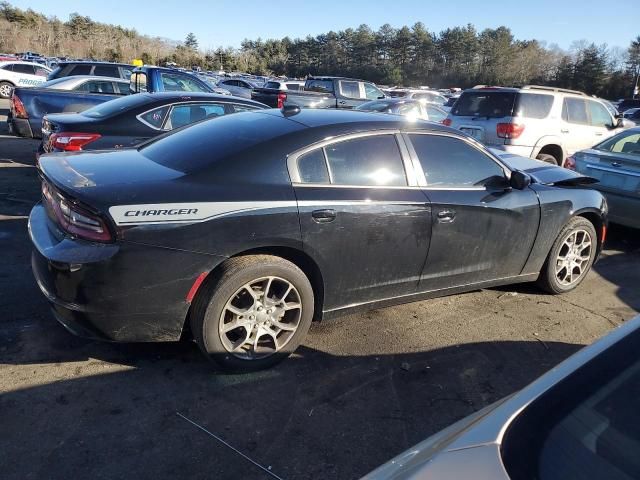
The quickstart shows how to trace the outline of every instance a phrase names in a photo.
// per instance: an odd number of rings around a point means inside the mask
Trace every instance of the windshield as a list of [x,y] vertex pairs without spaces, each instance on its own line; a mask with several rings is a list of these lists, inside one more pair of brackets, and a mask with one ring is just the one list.
[[148,102],[148,98],[142,94],[135,94],[108,101],[81,112],[82,115],[91,118],[106,118],[127,110],[144,104]]
[[453,108],[451,114],[459,116],[467,116],[493,118],[500,118],[510,116],[513,114],[514,105],[516,96],[516,92],[508,92],[479,90],[477,91],[465,91],[458,100]]

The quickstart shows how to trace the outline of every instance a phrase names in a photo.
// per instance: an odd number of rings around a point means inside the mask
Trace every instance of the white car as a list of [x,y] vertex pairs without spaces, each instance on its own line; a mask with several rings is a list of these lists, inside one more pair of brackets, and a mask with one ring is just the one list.
[[52,70],[45,66],[37,63],[18,61],[5,61],[0,63],[0,98],[9,98],[14,87],[19,86],[37,86],[43,83],[47,80],[47,76]]

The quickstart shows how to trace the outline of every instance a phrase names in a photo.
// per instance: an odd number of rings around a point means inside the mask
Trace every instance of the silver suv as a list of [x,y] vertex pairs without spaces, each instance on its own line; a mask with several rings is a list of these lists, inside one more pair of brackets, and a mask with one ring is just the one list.
[[486,87],[465,90],[443,123],[466,133],[488,146],[505,150],[511,153],[533,158],[562,166],[563,160],[578,150],[588,148],[622,130],[623,122],[612,115],[601,101],[576,91],[542,86],[525,86],[520,88]]

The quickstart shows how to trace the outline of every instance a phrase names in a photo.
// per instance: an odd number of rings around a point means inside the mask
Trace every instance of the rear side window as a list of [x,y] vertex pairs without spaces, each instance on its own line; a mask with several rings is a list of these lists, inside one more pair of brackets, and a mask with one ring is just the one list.
[[501,118],[513,115],[516,92],[496,92],[477,90],[479,91],[467,91],[463,93],[454,106],[452,110],[452,114],[460,116],[469,116],[493,118]]
[[411,134],[410,138],[424,172],[427,182],[427,186],[443,188],[454,188],[480,186],[485,186],[505,177],[503,170],[495,161],[477,149],[460,139],[441,135]]
[[138,117],[145,123],[146,123],[154,128],[159,129],[163,126],[164,120],[169,109],[169,106],[164,106],[150,111],[143,114]]
[[333,93],[334,91],[333,81],[329,80],[308,80],[306,84],[306,90],[319,92],[322,93]]
[[33,75],[35,74],[35,67],[31,65],[18,64],[14,64],[13,69],[14,72],[17,73]]
[[90,75],[92,66],[91,65],[79,64],[81,65],[76,65],[71,69],[67,75],[68,76],[89,75]]
[[259,107],[252,105],[248,105],[234,104],[229,106],[233,107],[233,111],[237,113],[241,112],[252,111],[260,109]]
[[120,76],[119,70],[117,66],[105,65],[96,65],[93,74],[97,76],[102,76],[115,78],[119,78]]
[[406,186],[407,182],[402,159],[397,143],[393,135],[377,135],[339,142],[325,147],[325,152],[332,182],[339,185],[378,186]]
[[349,98],[360,99],[360,93],[359,82],[349,81],[339,81],[339,86],[341,95],[345,97]]
[[1,67],[0,68],[7,71],[12,71],[13,69],[13,64],[8,64]]
[[587,125],[589,122],[589,118],[587,110],[587,104],[584,100],[575,98],[565,98],[563,106],[562,116],[564,120],[570,123]]
[[520,93],[517,98],[515,110],[515,115],[522,117],[536,119],[545,119],[549,114],[553,105],[554,97],[551,95],[525,93]]
[[118,93],[122,95],[128,95],[130,92],[130,87],[129,83],[123,82],[116,82],[116,87],[118,91],[117,93]]
[[172,108],[168,118],[164,126],[164,129],[169,130],[177,128],[197,122],[206,119],[224,115],[225,113],[224,106],[217,104],[189,104],[185,105],[177,105]]
[[298,172],[299,172],[301,182],[306,183],[328,184],[331,181],[329,175],[323,149],[320,148],[300,156],[297,161]]
[[90,93],[106,93],[111,94],[115,93],[113,87],[112,81],[96,81],[92,80],[86,82],[78,87],[76,90],[82,91]]

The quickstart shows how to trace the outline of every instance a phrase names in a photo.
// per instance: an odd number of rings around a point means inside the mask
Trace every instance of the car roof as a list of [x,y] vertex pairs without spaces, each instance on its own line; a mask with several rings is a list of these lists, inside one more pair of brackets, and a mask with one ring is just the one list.
[[72,76],[64,77],[59,77],[60,81],[65,81],[70,82],[74,81],[89,80],[116,81],[122,83],[129,83],[129,81],[125,79],[118,77],[97,76],[93,75],[76,75]]
[[4,61],[0,61],[0,65],[11,64],[20,64],[29,65],[48,68],[47,66],[39,63],[17,60],[8,60]]
[[66,60],[58,62],[58,66],[62,66],[72,64],[82,64],[99,65],[103,65],[124,66],[133,67],[133,65],[125,63],[118,63],[102,61],[78,60],[79,61],[71,60]]
[[277,109],[271,109],[253,113],[271,115],[290,120],[309,128],[315,128],[336,125],[355,130],[362,128],[374,130],[379,129],[403,129],[410,125],[414,129],[447,132],[455,132],[459,136],[460,132],[440,124],[424,121],[412,121],[409,125],[405,117],[393,116],[379,113],[356,110],[332,109],[318,109],[309,108],[301,109],[296,114]]

